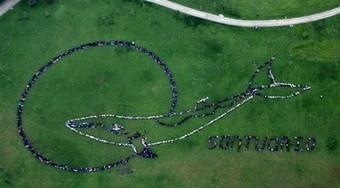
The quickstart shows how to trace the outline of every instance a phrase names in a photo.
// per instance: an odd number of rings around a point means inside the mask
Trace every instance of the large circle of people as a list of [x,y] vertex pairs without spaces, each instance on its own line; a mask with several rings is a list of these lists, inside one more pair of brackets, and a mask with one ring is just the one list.
[[22,138],[25,147],[32,153],[35,158],[44,163],[53,167],[63,170],[75,172],[93,172],[102,170],[106,170],[117,166],[122,164],[126,164],[129,160],[135,156],[139,155],[145,158],[152,158],[157,157],[148,148],[144,148],[144,150],[138,153],[134,153],[131,155],[121,160],[111,163],[97,167],[75,167],[68,165],[55,162],[46,158],[33,147],[30,141],[26,135],[23,128],[23,117],[24,107],[25,101],[32,87],[41,76],[46,73],[48,69],[52,67],[52,65],[56,64],[63,58],[78,51],[83,50],[89,48],[93,48],[103,46],[125,47],[126,48],[138,51],[148,56],[156,63],[160,66],[168,78],[170,83],[171,95],[171,104],[169,114],[173,113],[174,109],[176,108],[177,102],[177,93],[176,82],[171,72],[163,60],[157,56],[157,55],[145,48],[138,46],[133,42],[125,41],[114,40],[112,41],[97,41],[81,45],[70,49],[62,53],[55,57],[37,71],[29,81],[20,97],[17,109],[17,125],[18,133]]

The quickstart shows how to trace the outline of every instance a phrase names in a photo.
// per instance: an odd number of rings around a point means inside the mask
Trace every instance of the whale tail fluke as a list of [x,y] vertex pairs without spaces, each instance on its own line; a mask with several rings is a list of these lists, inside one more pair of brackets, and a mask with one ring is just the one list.
[[[284,99],[291,98],[298,95],[302,94],[305,91],[309,90],[311,87],[307,85],[303,84],[295,84],[286,82],[282,82],[278,81],[277,80],[272,71],[272,65],[276,57],[272,57],[262,65],[258,67],[251,77],[251,78],[248,85],[247,91],[252,92],[256,92],[257,95],[263,97],[267,99]],[[257,83],[256,81],[258,81],[260,76],[265,76],[265,78],[261,80],[261,83]]]

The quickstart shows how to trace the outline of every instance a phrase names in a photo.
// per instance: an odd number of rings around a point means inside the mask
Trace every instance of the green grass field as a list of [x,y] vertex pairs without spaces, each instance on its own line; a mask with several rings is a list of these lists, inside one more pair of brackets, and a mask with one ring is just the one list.
[[[340,16],[322,21],[291,27],[271,28],[254,30],[220,25],[185,16],[155,5],[141,3],[134,0],[71,0],[60,0],[50,5],[42,3],[33,8],[21,3],[0,19],[0,187],[275,187],[340,187],[340,150],[330,151],[326,148],[327,139],[334,138],[339,142],[340,130],[340,87]],[[26,84],[36,70],[62,51],[90,41],[115,39],[134,41],[138,44],[151,50],[165,60],[176,78],[179,94],[177,111],[190,107],[199,99],[206,96],[216,100],[226,96],[242,92],[255,68],[274,55],[278,58],[272,69],[280,81],[309,84],[313,89],[291,100],[269,101],[258,99],[247,104],[226,118],[194,136],[172,145],[162,145],[152,149],[160,156],[153,160],[135,158],[123,167],[103,172],[88,174],[77,174],[61,171],[40,163],[24,147],[16,129],[16,110],[19,97]],[[104,145],[79,136],[65,127],[64,122],[68,119],[97,113],[142,114],[154,114],[168,112],[170,97],[168,80],[158,66],[141,54],[106,47],[83,51],[64,59],[39,80],[26,102],[24,118],[24,127],[34,146],[52,160],[79,166],[99,165],[119,159],[130,154],[132,150]],[[302,153],[290,152],[276,153],[248,151],[241,152],[206,149],[208,136],[221,134],[271,136],[282,135],[295,136],[299,135],[316,137],[318,144],[315,151]],[[223,1],[224,5],[238,11],[235,17],[256,18],[256,11],[261,12],[260,18],[303,15],[338,6],[338,0],[317,1],[308,1],[307,6],[301,1],[287,1],[283,7],[276,1],[264,1],[262,6],[255,7],[253,2],[244,1]],[[166,128],[151,128],[158,137],[169,135]],[[177,129],[175,134],[180,133],[187,127]],[[190,4],[194,1],[180,0],[185,4]],[[208,1],[198,1],[205,6]],[[214,6],[209,6],[206,10],[212,10]],[[123,171],[133,171],[124,175]]]

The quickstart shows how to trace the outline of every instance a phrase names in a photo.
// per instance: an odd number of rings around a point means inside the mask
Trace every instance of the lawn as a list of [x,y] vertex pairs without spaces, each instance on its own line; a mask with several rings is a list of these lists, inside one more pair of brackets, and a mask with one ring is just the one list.
[[[33,8],[21,3],[0,19],[0,187],[191,187],[340,187],[340,150],[329,151],[326,146],[326,139],[335,138],[339,143],[340,101],[340,64],[340,16],[322,21],[290,27],[270,28],[256,30],[225,26],[204,21],[182,15],[158,6],[133,0],[71,0],[59,0],[52,4],[41,3]],[[39,162],[25,149],[16,129],[16,109],[20,94],[33,74],[53,57],[67,49],[90,41],[115,39],[132,41],[152,51],[165,60],[175,77],[179,94],[177,111],[192,107],[197,100],[207,96],[215,100],[244,91],[255,68],[276,54],[276,62],[272,68],[279,81],[309,84],[313,89],[291,100],[274,101],[259,99],[252,101],[206,130],[175,144],[158,146],[152,149],[160,156],[155,160],[135,158],[125,166],[103,172],[87,174],[78,174],[57,170]],[[64,59],[43,76],[34,87],[26,102],[24,120],[25,131],[37,149],[52,160],[78,166],[102,165],[129,155],[132,150],[104,145],[79,136],[65,127],[64,123],[67,119],[99,113],[138,114],[155,114],[168,112],[170,102],[170,94],[168,80],[158,66],[142,54],[108,47],[84,50]],[[207,149],[208,136],[224,134],[270,136],[285,135],[292,136],[314,136],[317,140],[316,150],[302,153],[290,152],[277,153],[248,151],[239,152]],[[284,9],[275,1],[265,1],[259,18],[302,15],[315,12],[339,5],[337,0],[310,0],[305,7],[303,1],[288,1]],[[231,1],[224,4],[238,11],[238,17],[255,18],[253,1]],[[139,124],[159,138],[169,136],[168,128],[160,128],[147,124]],[[188,128],[182,127],[172,133],[179,134]]]

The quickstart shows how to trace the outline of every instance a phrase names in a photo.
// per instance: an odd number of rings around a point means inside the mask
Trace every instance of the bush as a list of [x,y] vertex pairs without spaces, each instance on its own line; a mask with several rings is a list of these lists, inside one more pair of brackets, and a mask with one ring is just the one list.
[[328,137],[326,141],[326,144],[327,150],[331,152],[332,151],[336,151],[338,144],[337,139],[333,137]]

